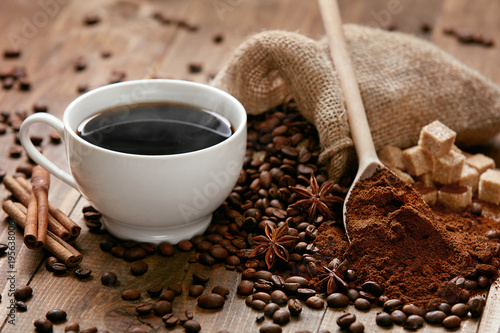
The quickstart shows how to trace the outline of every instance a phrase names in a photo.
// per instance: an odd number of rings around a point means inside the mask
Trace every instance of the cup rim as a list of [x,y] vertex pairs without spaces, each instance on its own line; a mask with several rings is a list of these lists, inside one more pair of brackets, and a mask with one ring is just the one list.
[[[81,95],[72,101],[66,108],[63,114],[63,122],[65,131],[81,144],[101,152],[113,154],[130,158],[151,159],[175,159],[207,152],[224,146],[230,144],[240,136],[242,132],[246,131],[247,116],[244,106],[235,97],[224,91],[215,87],[205,84],[192,81],[173,79],[141,79],[137,80],[132,80],[110,84],[96,88]],[[210,90],[214,93],[221,95],[228,99],[235,104],[237,112],[241,112],[243,115],[241,126],[235,129],[234,133],[226,139],[212,146],[188,152],[175,154],[155,155],[149,155],[126,153],[105,148],[92,144],[78,136],[69,124],[69,114],[67,111],[74,108],[76,104],[81,103],[82,100],[90,98],[94,95],[106,90],[110,90],[129,85],[137,85],[151,83],[153,82],[158,83],[175,84],[189,86],[195,86],[204,89]],[[120,105],[125,105],[128,103],[124,103]],[[184,103],[188,105],[189,103]]]

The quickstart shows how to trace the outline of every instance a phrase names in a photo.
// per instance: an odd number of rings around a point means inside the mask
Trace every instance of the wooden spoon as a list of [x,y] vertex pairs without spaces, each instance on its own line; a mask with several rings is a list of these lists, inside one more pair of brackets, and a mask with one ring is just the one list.
[[359,164],[357,174],[345,199],[343,208],[344,224],[347,234],[346,217],[346,207],[350,197],[351,191],[360,180],[367,179],[373,176],[376,171],[382,168],[386,168],[380,161],[377,155],[358,85],[346,46],[340,14],[336,0],[318,0],[319,2],[321,15],[328,39],[329,46],[331,55],[335,69],[338,75],[339,82],[342,90],[350,128],[351,135],[355,148]]

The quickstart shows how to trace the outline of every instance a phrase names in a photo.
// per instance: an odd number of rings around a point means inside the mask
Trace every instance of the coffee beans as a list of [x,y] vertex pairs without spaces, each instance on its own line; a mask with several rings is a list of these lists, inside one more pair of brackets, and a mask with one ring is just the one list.
[[311,296],[313,297],[309,297],[306,301],[307,306],[314,309],[321,309],[324,307],[324,303],[323,299],[317,296]]
[[475,297],[470,299],[467,303],[471,316],[474,318],[480,317],[483,311],[486,302],[484,298],[480,297]]
[[288,302],[288,309],[292,317],[298,317],[302,311],[302,306],[299,300],[295,299],[290,299]]
[[391,314],[389,314],[385,312],[379,312],[376,317],[376,321],[377,325],[384,327],[388,327],[393,325],[393,321],[390,315]]
[[264,315],[268,317],[272,317],[272,316],[280,307],[275,303],[270,303],[266,305],[265,306],[263,310],[264,311]]
[[137,261],[143,259],[147,256],[147,251],[142,248],[138,247],[135,247],[128,249],[124,252],[123,257],[126,261],[132,262]]
[[154,311],[157,316],[161,317],[167,314],[172,312],[172,306],[171,302],[163,300],[159,300],[154,306]]
[[456,315],[459,317],[466,317],[469,310],[467,305],[463,303],[457,303],[451,307],[451,314]]
[[259,332],[262,333],[281,333],[282,331],[282,327],[276,324],[264,324],[259,328]]
[[198,306],[205,309],[218,309],[222,308],[225,302],[225,298],[220,295],[215,293],[207,293],[200,296],[197,301]]
[[359,298],[354,301],[354,305],[356,308],[356,309],[364,311],[369,310],[371,307],[371,303],[367,300],[363,298]]
[[254,287],[254,283],[248,280],[242,280],[238,286],[237,289],[237,293],[242,296],[250,295],[253,291]]
[[437,310],[433,311],[431,311],[426,313],[424,317],[426,321],[432,324],[441,324],[446,316],[446,315],[443,311]]
[[377,283],[373,281],[366,281],[362,286],[362,290],[375,296],[376,297],[380,296],[383,292],[383,288]]
[[287,303],[288,302],[288,298],[284,292],[280,290],[276,290],[271,293],[271,300],[275,303],[279,305],[283,305]]
[[154,305],[152,304],[146,303],[148,304],[141,304],[135,307],[137,314],[139,315],[146,315],[152,312],[154,308]]
[[127,289],[122,292],[121,296],[123,300],[136,300],[140,298],[140,292],[136,289]]
[[75,270],[75,276],[79,279],[85,279],[91,276],[92,271],[93,270],[89,269],[80,268]]
[[102,274],[101,279],[101,283],[106,286],[113,286],[117,281],[118,280],[117,275],[113,272],[106,272]]
[[350,325],[356,321],[356,317],[354,314],[348,313],[344,313],[337,318],[336,322],[339,327],[343,329],[347,329]]
[[212,292],[220,295],[224,297],[226,299],[230,292],[229,289],[223,286],[215,286],[212,290]]
[[193,297],[197,297],[201,295],[203,293],[204,289],[205,288],[201,285],[192,285],[189,289],[189,296]]
[[23,286],[15,289],[14,294],[14,298],[19,301],[25,301],[32,296],[33,290],[30,286]]
[[76,322],[71,322],[67,324],[66,325],[64,331],[67,332],[79,332],[80,330],[80,325]]
[[201,326],[197,321],[193,320],[187,320],[183,325],[184,328],[186,333],[196,333],[200,331],[201,330]]
[[62,321],[66,320],[67,314],[65,311],[58,309],[53,309],[55,310],[51,310],[46,313],[46,318],[49,320],[53,323],[61,322]]
[[51,322],[47,319],[44,318],[40,319],[39,319],[34,322],[34,326],[35,326],[38,332],[43,333],[49,333],[53,331],[53,326]]
[[274,313],[272,317],[274,323],[281,325],[283,325],[287,323],[290,319],[290,314],[287,310],[281,309],[280,309],[275,312]]
[[140,260],[133,263],[132,264],[130,268],[131,275],[138,276],[145,274],[148,270],[148,264],[144,261]]
[[326,301],[329,307],[336,308],[342,308],[346,307],[349,303],[349,301],[348,297],[343,294],[339,293],[331,293],[326,299]]

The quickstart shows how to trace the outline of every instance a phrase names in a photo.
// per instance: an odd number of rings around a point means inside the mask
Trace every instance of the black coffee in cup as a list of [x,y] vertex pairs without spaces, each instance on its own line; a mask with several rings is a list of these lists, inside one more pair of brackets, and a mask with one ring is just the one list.
[[218,144],[233,134],[231,124],[228,119],[214,112],[188,105],[165,102],[155,102],[120,106],[105,110],[84,120],[78,127],[77,134],[85,140],[100,147],[124,153],[146,155],[167,155],[185,153],[203,149]]

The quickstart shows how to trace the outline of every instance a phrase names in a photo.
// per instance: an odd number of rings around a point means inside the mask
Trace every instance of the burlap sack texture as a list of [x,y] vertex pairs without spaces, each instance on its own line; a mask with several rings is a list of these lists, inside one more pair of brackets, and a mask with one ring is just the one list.
[[[417,144],[421,127],[437,119],[457,132],[457,145],[466,146],[479,143],[491,138],[500,131],[500,89],[489,80],[430,43],[406,34],[353,25],[345,25],[344,29],[348,47],[360,88],[376,149],[389,144],[404,148]],[[331,179],[338,180],[348,169],[355,172],[355,156],[342,96],[335,70],[332,65],[326,40],[315,41],[299,34],[282,31],[267,31],[252,36],[237,49],[226,65],[211,83],[228,92],[240,100],[249,114],[259,114],[293,98],[303,116],[314,124],[318,131],[322,149],[319,163],[326,163]]]

